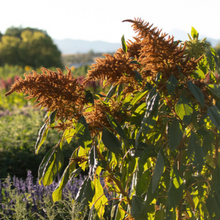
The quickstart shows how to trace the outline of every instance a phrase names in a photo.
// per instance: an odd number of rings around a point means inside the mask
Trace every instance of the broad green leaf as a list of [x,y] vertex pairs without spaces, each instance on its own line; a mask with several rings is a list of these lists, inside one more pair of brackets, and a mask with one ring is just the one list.
[[190,100],[187,98],[183,96],[180,96],[180,97],[177,104],[175,106],[175,111],[182,121],[185,118],[183,117],[191,116],[193,112],[192,104]]
[[49,150],[44,157],[40,165],[39,164],[38,173],[39,185],[41,185],[42,175],[43,177],[43,172],[49,159],[50,159],[51,155],[52,154],[54,149],[53,148]]
[[203,107],[205,103],[205,101],[204,96],[200,89],[194,84],[190,81],[187,83],[188,88],[197,100],[197,102],[198,100]]
[[39,154],[38,153],[40,149],[40,148],[46,139],[48,133],[48,129],[47,124],[46,122],[41,128],[38,133],[38,137],[37,140],[35,144],[35,154]]
[[171,94],[175,89],[178,81],[177,80],[174,75],[171,75],[167,82],[167,88],[168,94]]
[[121,127],[121,126],[115,118],[109,114],[110,113],[105,112],[108,120],[112,128],[124,139],[126,139],[126,135]]
[[147,192],[148,187],[150,180],[151,172],[149,169],[147,170],[143,173],[139,174],[140,178],[138,180],[136,187],[136,194],[137,196],[141,196],[143,193]]
[[100,182],[100,178],[95,178],[94,180],[94,184],[95,192],[94,196],[90,204],[90,209],[93,205],[96,210],[98,214],[100,220],[103,216],[105,211],[105,205],[108,205],[108,200],[104,194],[103,188]]
[[85,96],[86,100],[94,105],[94,99],[93,95],[90,90],[86,90],[85,92]]
[[208,108],[207,115],[215,126],[216,126],[219,131],[220,129],[220,114],[216,106],[212,106],[212,107],[207,106],[207,107]]
[[126,42],[124,36],[124,34],[121,39],[121,42],[122,48],[125,54],[126,52],[127,54],[127,47]]
[[141,212],[143,204],[143,201],[141,197],[135,195],[132,197],[131,206],[131,215],[136,219],[140,219]]
[[198,74],[199,78],[204,79],[205,79],[205,75],[203,71],[198,67],[197,66],[197,70],[195,72]]
[[152,179],[152,193],[154,193],[158,185],[158,183],[163,173],[164,169],[164,159],[162,153],[161,155],[161,151],[159,151],[159,154],[158,154],[156,163]]
[[195,148],[197,144],[198,140],[198,139],[195,134],[196,133],[192,132],[191,133],[188,146],[188,157],[193,160],[194,160],[195,152]]
[[74,136],[76,132],[75,128],[68,128],[64,131],[63,138],[63,139],[67,141],[68,143],[69,144]]
[[55,148],[49,158],[49,159],[45,165],[42,176],[42,182],[44,186],[50,185],[53,182],[57,175],[60,171],[63,165],[64,159],[63,153],[62,152],[60,148],[61,147],[56,147],[58,148]]
[[182,198],[184,186],[184,184],[181,184],[178,189],[177,187],[176,189],[175,185],[174,185],[172,180],[171,180],[169,189],[168,193],[168,197],[167,201],[169,209],[169,210],[173,208],[175,209],[179,202]]
[[219,200],[218,200],[216,195],[214,194],[216,193],[211,192],[206,201],[206,206],[210,216],[212,220],[219,220],[220,213],[220,209]]
[[76,140],[78,140],[78,142],[82,147],[83,145],[86,150],[87,150],[87,149],[90,145],[91,147],[92,141],[90,133],[87,122],[86,121],[84,117],[82,116],[78,121],[77,125],[76,123],[76,129],[75,127],[76,133]]
[[91,202],[95,193],[94,188],[93,190],[91,183],[92,185],[91,179],[87,176],[84,180],[81,186],[80,187],[75,199],[75,201],[79,203],[79,205],[80,203],[83,209],[90,204],[88,203]]
[[199,172],[201,172],[204,164],[205,162],[205,154],[202,147],[198,145],[196,145],[195,148],[195,155],[193,164]]
[[183,136],[183,133],[180,127],[180,123],[179,123],[178,119],[174,118],[174,119],[171,124],[169,128],[169,147],[171,150],[175,150],[179,144]]
[[102,140],[105,146],[117,156],[122,153],[121,143],[120,142],[116,136],[108,129],[105,127],[103,127],[102,138]]
[[[65,186],[69,180],[70,178],[70,165],[68,165],[64,171],[60,180],[57,186],[52,194],[53,202],[54,202],[58,201],[62,199],[62,192]],[[81,169],[79,166],[75,171],[71,173],[71,177],[72,177],[77,174],[81,171]]]

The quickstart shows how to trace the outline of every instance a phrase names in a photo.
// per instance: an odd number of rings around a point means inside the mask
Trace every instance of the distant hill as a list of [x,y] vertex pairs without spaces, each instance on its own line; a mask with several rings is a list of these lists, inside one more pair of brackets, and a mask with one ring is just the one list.
[[[175,29],[174,29],[168,33],[170,34],[168,35],[173,35],[175,40],[183,40],[181,41],[189,40],[187,33],[191,34],[189,33],[191,32],[186,32],[181,30]],[[206,37],[207,38],[206,40],[210,43],[212,47],[214,47],[218,44],[220,43],[220,39],[216,39],[210,38],[204,35],[199,35],[199,39],[201,39],[201,40]]]
[[[65,39],[61,40],[53,39],[54,43],[56,44],[63,55],[69,54],[86,53],[87,53],[92,50],[93,52],[98,53],[113,53],[121,46],[120,43],[110,43],[102,41],[89,41],[81,40]],[[176,40],[180,40],[184,41],[189,39],[188,38],[187,32],[181,30],[175,29],[174,29],[168,33],[170,34],[168,35],[173,35]],[[215,39],[207,37],[207,41],[214,47],[219,43],[220,43],[220,39]],[[199,39],[203,39],[207,36],[201,35],[200,34]]]
[[58,47],[62,54],[70,54],[83,53],[87,53],[92,50],[93,52],[98,53],[98,52],[103,53],[111,53],[116,51],[120,46],[120,44],[118,43],[110,43],[102,41],[91,41],[79,40],[67,39],[61,40],[53,39],[54,42]]

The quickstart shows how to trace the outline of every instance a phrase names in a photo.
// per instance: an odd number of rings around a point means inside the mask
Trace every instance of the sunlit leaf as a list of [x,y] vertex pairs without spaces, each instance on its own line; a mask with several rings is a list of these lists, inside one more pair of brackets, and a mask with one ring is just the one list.
[[[70,165],[68,165],[64,171],[60,180],[53,193],[52,192],[52,197],[54,202],[58,201],[62,199],[62,192],[65,186],[70,178]],[[72,174],[71,172],[71,177],[75,176],[77,174],[81,171],[81,169],[79,166]]]
[[42,176],[42,181],[44,186],[50,185],[54,180],[59,172],[60,172],[63,165],[64,159],[63,153],[62,152],[59,146],[52,151],[52,152],[49,158],[48,159],[47,163],[45,165]]
[[126,42],[124,36],[124,34],[121,39],[121,42],[122,48],[125,54],[126,52],[127,54],[127,47]]
[[175,106],[175,110],[177,114],[180,118],[182,120],[185,118],[183,117],[191,116],[193,112],[192,104],[190,100],[187,98],[183,96],[180,96],[180,97],[177,104]]

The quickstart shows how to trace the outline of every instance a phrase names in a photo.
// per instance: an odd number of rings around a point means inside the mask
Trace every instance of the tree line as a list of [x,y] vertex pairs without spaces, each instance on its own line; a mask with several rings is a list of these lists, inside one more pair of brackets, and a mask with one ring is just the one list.
[[58,67],[63,68],[63,65],[61,59],[61,53],[58,48],[54,43],[51,37],[47,33],[46,31],[28,27],[27,28],[15,27],[11,27],[6,30],[5,34],[0,33],[0,66],[4,66],[5,64],[14,65],[19,65],[23,67],[27,65],[31,66],[35,68],[42,66],[46,67],[50,67],[54,66]]

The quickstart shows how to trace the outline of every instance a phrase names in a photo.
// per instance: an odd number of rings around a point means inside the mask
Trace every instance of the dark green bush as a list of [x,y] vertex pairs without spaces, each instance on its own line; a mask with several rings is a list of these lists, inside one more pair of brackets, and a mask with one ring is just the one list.
[[[14,114],[0,117],[0,156],[0,179],[7,177],[7,174],[21,178],[26,178],[27,170],[31,170],[34,178],[37,178],[38,167],[43,157],[48,150],[56,144],[59,139],[59,132],[51,130],[48,135],[47,139],[44,144],[41,151],[38,155],[35,155],[35,150],[34,148],[39,128],[42,126],[44,113],[43,111],[39,111],[27,110],[21,109],[14,112],[10,112],[9,114]],[[73,144],[64,143],[63,147],[64,159],[65,163],[68,164],[69,158],[71,155]]]

